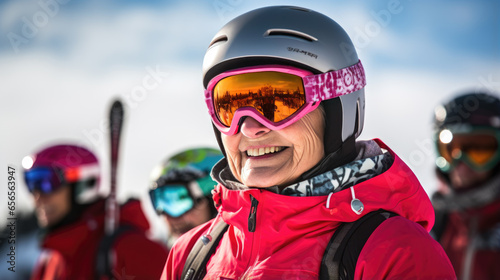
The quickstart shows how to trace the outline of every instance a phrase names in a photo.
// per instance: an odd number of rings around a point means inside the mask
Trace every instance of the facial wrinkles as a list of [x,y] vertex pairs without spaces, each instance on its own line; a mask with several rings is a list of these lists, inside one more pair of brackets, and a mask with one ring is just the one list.
[[261,136],[252,139],[245,137],[240,133],[230,136],[222,136],[223,143],[228,154],[228,163],[231,170],[237,179],[247,178],[251,173],[245,174],[245,172],[252,172],[252,170],[247,170],[243,167],[245,156],[243,154],[246,148],[253,145],[257,146],[266,143],[271,143],[275,145],[288,147],[292,152],[290,160],[282,163],[281,167],[275,165],[274,168],[281,168],[280,175],[276,176],[277,181],[271,183],[277,185],[284,186],[291,183],[295,180],[304,172],[308,170],[318,163],[324,155],[323,141],[324,127],[324,117],[321,106],[319,110],[312,112],[288,127],[281,130],[273,131],[269,131]]
[[[297,163],[293,165],[293,169],[291,173],[291,177],[287,180],[281,183],[289,184],[293,181],[297,179],[301,174],[297,174],[297,170],[300,166],[300,163],[306,161],[308,157],[312,157],[316,151],[315,149],[321,149],[322,159],[324,149],[322,145],[318,148],[318,143],[322,143],[323,141],[324,121],[321,126],[316,129],[313,125],[314,123],[311,114],[306,114],[301,120],[299,124],[302,126],[300,130],[305,132],[301,134],[306,136],[300,143],[304,144],[301,146],[294,146],[294,151],[293,160]],[[313,166],[318,163],[316,162]]]

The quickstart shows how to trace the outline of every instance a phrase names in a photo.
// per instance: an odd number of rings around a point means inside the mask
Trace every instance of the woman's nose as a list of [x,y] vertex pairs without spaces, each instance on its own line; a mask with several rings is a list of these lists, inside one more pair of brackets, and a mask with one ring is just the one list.
[[240,128],[241,133],[245,136],[249,138],[254,138],[259,137],[266,134],[270,131],[270,129],[263,125],[252,117],[246,117],[243,121]]

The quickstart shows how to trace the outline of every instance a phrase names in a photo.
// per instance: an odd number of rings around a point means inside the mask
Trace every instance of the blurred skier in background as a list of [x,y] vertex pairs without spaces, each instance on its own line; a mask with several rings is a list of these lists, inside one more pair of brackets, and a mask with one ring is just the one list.
[[497,95],[482,93],[467,93],[452,98],[448,103],[438,106],[435,111],[435,138],[438,156],[436,160],[436,172],[440,185],[437,191],[433,194],[432,199],[436,214],[436,222],[432,232],[435,238],[441,243],[454,267],[459,279],[500,279],[500,268],[498,264],[500,260],[500,101]]
[[149,224],[138,200],[130,200],[120,207],[120,218],[118,228],[112,236],[106,236],[104,231],[105,215],[105,198],[99,196],[100,169],[97,157],[89,150],[80,146],[64,144],[47,147],[23,159],[24,175],[25,182],[34,199],[36,214],[39,225],[43,230],[41,241],[42,253],[33,274],[32,279],[155,279],[159,278],[167,256],[167,249],[162,245],[149,239],[146,234],[149,228]]
[[211,192],[217,183],[211,179],[210,172],[212,168],[223,156],[219,150],[211,148],[194,148],[177,153],[170,157],[159,166],[153,170],[151,188],[149,192],[153,208],[165,219],[169,232],[169,236],[167,242],[167,247],[171,248],[177,238],[189,230],[210,220],[216,216],[217,212],[214,205]]

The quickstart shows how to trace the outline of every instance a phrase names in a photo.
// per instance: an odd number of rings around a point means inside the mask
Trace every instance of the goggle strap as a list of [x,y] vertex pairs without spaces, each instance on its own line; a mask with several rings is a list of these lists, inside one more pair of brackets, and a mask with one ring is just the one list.
[[212,100],[211,91],[206,89],[204,91],[205,97],[205,101],[209,111],[209,114],[212,115],[216,112],[214,112],[214,107],[212,103]]
[[364,69],[360,60],[359,62],[349,67],[316,75],[307,76],[303,78],[306,95],[306,100],[316,102],[334,98],[354,92],[363,88],[366,86],[366,79]]
[[75,182],[80,180],[83,178],[95,177],[99,177],[100,169],[99,170],[99,165],[94,163],[95,164],[89,164],[83,165],[76,167],[71,168],[67,168],[64,173],[65,180],[68,182]]

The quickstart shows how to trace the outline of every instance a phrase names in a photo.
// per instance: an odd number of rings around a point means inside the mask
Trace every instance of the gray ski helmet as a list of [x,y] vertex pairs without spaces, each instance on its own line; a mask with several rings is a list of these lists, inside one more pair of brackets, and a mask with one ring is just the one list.
[[[289,6],[272,6],[257,9],[239,16],[222,27],[212,40],[205,55],[203,65],[203,81],[205,89],[210,80],[217,75],[228,70],[251,66],[276,64],[296,67],[311,71],[315,74],[323,73],[348,67],[359,62],[356,51],[349,37],[342,27],[330,18],[320,13],[305,8]],[[363,128],[364,118],[364,88],[355,92],[322,102],[326,113],[325,144],[325,154],[329,154],[340,149],[349,138],[353,141],[359,136]],[[216,131],[216,135],[220,144],[220,132]]]

